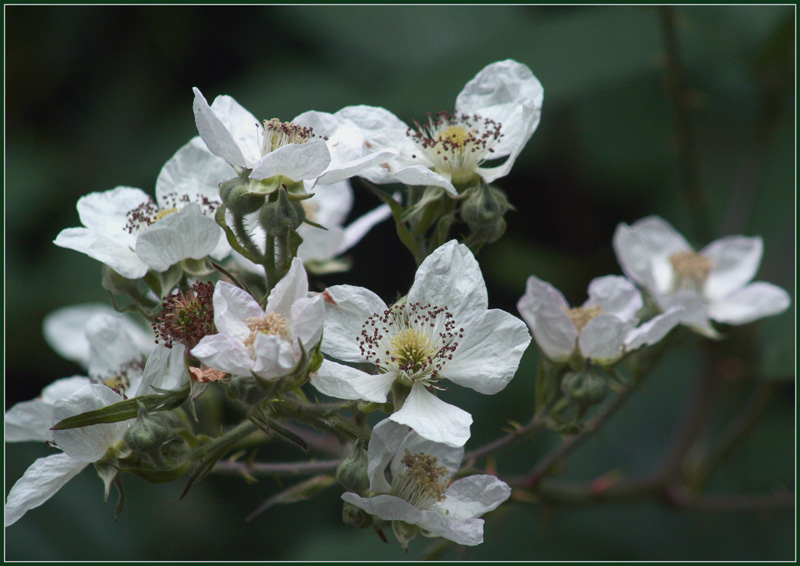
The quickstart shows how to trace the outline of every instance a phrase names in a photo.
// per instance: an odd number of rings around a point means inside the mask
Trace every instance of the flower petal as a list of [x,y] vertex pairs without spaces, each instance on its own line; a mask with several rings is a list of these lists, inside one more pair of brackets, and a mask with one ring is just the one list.
[[171,349],[160,343],[150,355],[147,360],[140,383],[133,396],[157,393],[156,389],[169,390],[176,390],[180,388],[186,375],[185,346],[181,344],[174,344]]
[[589,321],[583,329],[578,340],[580,349],[584,357],[593,359],[599,362],[608,362],[618,359],[623,353],[623,345],[626,335],[635,325],[635,320],[624,321],[612,314],[600,314]]
[[345,236],[344,230],[338,226],[331,226],[324,230],[303,223],[296,231],[303,239],[303,240],[297,251],[297,257],[301,258],[303,262],[316,261],[324,261],[329,260],[338,255],[338,251],[342,246]]
[[663,339],[676,325],[680,324],[681,316],[681,308],[673,307],[666,312],[658,315],[638,327],[631,330],[625,337],[625,347],[626,351],[632,351],[645,345],[651,345],[656,343]]
[[636,319],[636,313],[643,307],[643,301],[639,291],[627,278],[610,275],[593,279],[590,283],[588,291],[589,297],[584,306],[600,305],[605,312],[616,315],[623,320]]
[[71,479],[86,467],[88,463],[75,460],[64,454],[58,454],[38,459],[27,469],[25,473],[14,485],[8,495],[5,506],[5,527],[12,525],[20,519],[28,510],[38,507],[48,500]]
[[396,378],[396,374],[388,373],[371,375],[351,367],[327,360],[324,360],[318,371],[309,375],[309,383],[324,394],[335,398],[349,400],[362,400],[371,402],[382,403],[386,402],[389,391]]
[[191,351],[191,355],[210,367],[235,375],[250,376],[254,361],[242,343],[229,335],[221,334],[205,336]]
[[296,365],[299,360],[299,355],[296,355],[291,345],[278,335],[268,335],[259,333],[256,337],[253,346],[254,356],[253,373],[266,380],[272,380],[288,374]]
[[578,335],[578,330],[567,313],[569,306],[565,298],[556,288],[534,276],[530,276],[527,281],[526,292],[517,304],[518,309],[523,318],[531,328],[537,343],[547,357],[555,361],[564,361],[571,355],[575,348]]
[[[63,430],[54,430],[53,434],[55,442],[67,455],[76,460],[84,462],[96,462],[104,456],[108,449],[121,440],[129,426],[129,421],[107,423]],[[69,417],[75,416],[92,410],[101,409],[123,400],[121,396],[105,385],[90,384],[81,388],[68,398],[55,403],[53,414],[53,425]]]
[[454,382],[484,394],[494,394],[504,389],[516,373],[520,361],[531,340],[530,332],[523,321],[502,310],[492,309],[475,318],[465,330],[464,338],[460,340],[452,361],[448,362],[442,370],[442,375]]
[[87,303],[84,304],[60,308],[48,314],[43,321],[43,330],[44,336],[49,345],[60,355],[68,360],[76,362],[85,368],[89,366],[90,346],[86,334],[86,326],[89,320],[98,314],[105,314],[118,315],[111,306],[101,303]]
[[226,161],[210,152],[200,136],[195,136],[175,153],[163,166],[156,181],[155,192],[157,202],[160,208],[174,206],[169,199],[176,197],[187,197],[192,202],[198,202],[198,197],[205,197],[209,202],[220,203],[219,184],[235,176],[234,172]]
[[[140,337],[146,333],[142,328],[134,324],[121,314],[115,312],[111,314],[99,314],[91,318],[87,323],[85,329],[85,334],[89,347],[88,372],[90,376],[99,376],[103,377],[118,371],[131,362],[140,360],[145,353],[149,353],[153,348],[152,334],[146,334],[150,339],[146,345],[141,344]],[[142,351],[143,345],[147,351]]]
[[179,211],[168,215],[145,229],[140,233],[136,241],[135,251],[139,258],[154,270],[162,272],[183,259],[203,259],[214,250],[223,234],[222,230],[213,219],[203,214],[199,205],[191,202]]
[[287,319],[291,319],[292,306],[298,300],[307,296],[308,292],[308,278],[304,268],[302,259],[296,257],[292,261],[289,271],[286,274],[275,286],[272,290],[267,300],[266,313],[275,312]]
[[494,476],[486,475],[473,475],[455,481],[448,487],[445,494],[446,498],[441,504],[441,508],[450,518],[458,520],[480,517],[484,514],[493,510],[510,497],[511,491],[508,485]]
[[367,473],[370,480],[370,490],[377,493],[388,493],[392,490],[386,478],[385,471],[400,450],[410,431],[409,427],[396,423],[389,419],[385,419],[373,427],[368,448],[368,464]]
[[[196,126],[200,135],[211,153],[218,156],[234,166],[245,168],[251,167],[257,157],[251,149],[246,155],[243,151],[248,146],[257,147],[258,142],[257,138],[242,137],[247,130],[242,128],[234,133],[231,127],[241,125],[242,117],[247,118],[242,111],[246,112],[232,97],[218,96],[214,103],[213,109],[196,86],[193,90],[195,96],[193,106]],[[258,121],[251,115],[253,125],[250,129],[255,132],[257,128]]]
[[456,447],[463,446],[469,438],[472,419],[471,415],[465,411],[441,400],[422,386],[418,384],[414,384],[401,409],[389,416],[391,420],[410,427],[421,436],[435,442],[439,442]]
[[343,225],[353,206],[354,197],[352,187],[349,181],[345,180],[336,183],[317,186],[315,193],[311,198],[302,202],[307,207],[306,214],[309,219],[327,228]]
[[247,325],[247,318],[263,316],[264,312],[256,301],[250,294],[236,286],[225,282],[218,282],[215,287],[213,299],[215,326],[220,334],[226,334],[241,342],[251,333]]
[[749,323],[764,317],[780,314],[789,307],[791,300],[789,294],[781,288],[766,282],[755,282],[727,296],[723,299],[711,302],[709,309],[709,317],[716,321],[734,325],[740,325]]
[[298,299],[292,306],[291,315],[294,327],[293,333],[294,339],[299,340],[307,354],[311,355],[312,351],[318,343],[322,334],[325,314],[324,300],[322,294],[315,295],[317,296]]
[[385,312],[389,308],[377,295],[365,288],[347,285],[339,285],[327,288],[323,294],[325,298],[325,322],[321,348],[322,352],[339,360],[350,362],[364,362],[365,358],[359,347],[357,340],[367,319],[374,314]]
[[48,430],[52,427],[53,405],[37,399],[14,404],[5,414],[5,442],[37,441],[52,442],[52,431]]
[[703,292],[705,296],[713,301],[723,299],[730,294],[742,288],[753,279],[759,267],[763,252],[763,240],[759,237],[730,236],[715,241],[704,248],[700,253],[713,261],[712,269],[708,276]]
[[408,294],[407,305],[418,303],[448,308],[457,326],[467,326],[474,317],[483,314],[488,305],[488,296],[484,280],[478,263],[469,248],[452,239],[438,248],[421,263],[415,276],[414,282]]
[[125,278],[136,279],[144,277],[148,271],[148,267],[133,251],[133,239],[130,246],[123,246],[117,241],[108,237],[103,233],[85,228],[68,228],[61,231],[53,243],[57,246],[81,252],[106,265]]
[[325,141],[320,139],[315,139],[302,144],[290,144],[279,148],[261,157],[254,167],[250,176],[253,179],[265,179],[280,175],[286,176],[296,182],[305,179],[316,179],[327,169],[330,163],[330,153]]

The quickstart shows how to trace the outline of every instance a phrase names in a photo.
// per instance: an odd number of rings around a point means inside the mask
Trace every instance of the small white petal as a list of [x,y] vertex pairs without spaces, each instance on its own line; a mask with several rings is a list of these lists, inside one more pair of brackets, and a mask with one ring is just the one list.
[[156,181],[155,192],[157,202],[161,208],[168,204],[164,199],[169,195],[186,196],[194,203],[198,197],[205,197],[211,202],[220,202],[219,189],[219,184],[235,176],[234,170],[225,160],[212,154],[199,136],[195,136],[175,153],[163,166]]
[[723,299],[711,302],[709,310],[709,317],[719,322],[735,325],[740,325],[749,323],[764,317],[780,314],[789,307],[791,300],[786,291],[774,285],[764,282],[755,282],[729,295]]
[[330,152],[324,140],[318,139],[302,144],[289,144],[266,154],[260,159],[253,169],[250,177],[259,180],[281,175],[288,177],[296,182],[305,179],[316,179],[326,170],[330,163]]
[[415,276],[414,282],[408,294],[407,304],[419,303],[423,305],[430,304],[434,306],[447,307],[457,326],[467,326],[470,320],[487,309],[488,303],[488,296],[484,280],[478,263],[469,248],[452,239],[438,248],[421,263]]
[[53,405],[37,399],[18,403],[12,406],[5,414],[5,442],[39,441],[52,442],[52,431],[49,430],[52,425],[53,411]]
[[250,294],[236,286],[225,282],[218,282],[215,287],[213,301],[215,325],[219,333],[228,335],[242,342],[251,333],[247,325],[247,319],[253,317],[261,317],[264,313],[258,303]]
[[292,306],[291,312],[291,316],[294,326],[294,339],[299,340],[308,355],[311,355],[312,351],[318,343],[322,334],[325,315],[325,310],[323,296],[319,293],[317,296],[298,299]]
[[410,427],[421,436],[435,442],[439,442],[456,447],[463,446],[469,438],[472,419],[471,415],[465,411],[443,401],[425,389],[422,385],[414,384],[401,409],[390,416],[391,420]]
[[29,510],[40,506],[53,496],[71,479],[86,467],[88,463],[75,460],[64,454],[57,454],[43,458],[39,458],[27,469],[25,473],[12,487],[6,500],[4,526],[8,527],[16,522]]
[[168,215],[143,230],[136,240],[136,253],[140,259],[153,269],[162,272],[183,259],[203,259],[215,249],[223,233],[220,228],[213,219],[204,215],[199,205],[191,202],[179,211]]
[[447,489],[445,494],[446,498],[441,505],[441,510],[447,514],[451,519],[459,520],[479,517],[488,512],[492,511],[511,496],[511,490],[507,484],[493,476],[487,475],[474,475],[463,478],[452,483]]
[[556,288],[534,276],[530,276],[527,282],[525,295],[520,299],[517,306],[520,313],[532,330],[537,343],[548,358],[557,361],[562,361],[567,359],[575,349],[578,331],[566,311],[569,307],[565,298]]
[[364,288],[347,285],[339,285],[328,288],[323,294],[325,298],[325,322],[321,348],[322,352],[339,360],[350,362],[363,362],[365,358],[358,345],[357,338],[360,334],[364,323],[372,314],[381,313],[388,309],[387,305],[374,293]]
[[[129,421],[107,423],[69,429],[53,431],[54,439],[58,446],[71,458],[84,462],[96,462],[104,456],[107,450],[123,438],[125,432],[129,426]],[[105,385],[91,384],[83,387],[65,400],[59,401],[54,404],[53,425],[65,419],[90,411],[103,408],[123,400],[121,396]]]
[[313,261],[324,261],[329,260],[335,257],[343,246],[343,242],[345,238],[345,232],[340,226],[330,226],[325,230],[305,224],[303,224],[297,229],[297,233],[304,239],[299,247],[297,253],[297,257],[301,258],[304,262]]
[[59,355],[84,367],[89,367],[90,346],[86,334],[86,326],[89,320],[99,313],[118,315],[111,306],[100,303],[87,303],[81,305],[62,307],[48,314],[43,321],[43,331],[46,341]]
[[[135,360],[139,360],[145,353],[149,353],[153,348],[153,341],[151,332],[146,334],[149,339],[145,346],[138,338],[146,333],[142,328],[134,324],[124,316],[116,312],[112,314],[101,313],[91,318],[86,324],[85,333],[89,348],[88,372],[90,376],[106,376]],[[146,348],[145,352],[141,349]]]
[[287,374],[296,364],[300,357],[295,355],[291,345],[279,336],[275,335],[257,334],[253,346],[254,356],[253,373],[267,380],[275,379]]
[[91,381],[87,376],[71,376],[73,377],[59,379],[50,384],[43,389],[40,395],[40,399],[45,403],[54,404],[57,400],[66,398],[85,385],[89,384]]
[[351,367],[325,360],[317,372],[310,374],[309,379],[311,385],[324,394],[336,398],[350,400],[361,400],[379,403],[385,403],[389,392],[396,378],[396,374],[388,373],[371,375]]
[[637,312],[643,307],[643,301],[640,292],[631,282],[623,277],[615,276],[605,276],[591,280],[588,291],[589,299],[584,306],[600,305],[605,312],[615,315],[624,320],[635,319]]
[[523,321],[502,310],[492,309],[475,318],[465,330],[464,338],[460,339],[452,361],[448,362],[442,370],[442,375],[454,382],[484,394],[494,394],[504,389],[516,373],[520,361],[531,340],[530,332]]
[[308,280],[306,272],[301,258],[294,258],[288,272],[275,286],[272,290],[267,300],[266,312],[276,312],[288,320],[291,316],[292,305],[298,300],[307,296],[308,292]]
[[327,228],[334,226],[341,226],[345,221],[353,206],[354,196],[350,181],[344,180],[336,183],[317,186],[313,196],[302,203],[308,204],[307,216],[313,221]]
[[185,348],[182,344],[173,344],[171,349],[162,344],[158,344],[147,360],[140,383],[133,396],[153,394],[157,393],[156,389],[169,390],[178,390],[183,383],[186,372],[186,367],[184,358]]
[[763,252],[763,243],[760,237],[730,236],[715,241],[704,248],[699,254],[712,259],[712,268],[703,290],[705,296],[713,301],[723,299],[735,291],[742,288],[753,279],[759,267]]
[[122,276],[129,279],[138,279],[145,276],[149,267],[133,252],[134,240],[132,239],[129,247],[121,245],[117,240],[107,238],[106,234],[84,228],[68,228],[61,231],[53,243],[57,246],[81,252],[106,265]]
[[191,351],[191,355],[211,367],[235,375],[250,376],[254,361],[242,343],[229,335],[220,333],[213,335],[205,336]]
[[676,325],[680,324],[681,318],[681,308],[672,308],[666,312],[655,317],[629,332],[625,338],[625,347],[627,351],[632,351],[642,346],[655,344],[665,337]]
[[600,314],[589,321],[583,329],[579,338],[579,346],[584,357],[603,362],[615,360],[623,354],[623,345],[625,337],[635,324],[634,320],[624,321],[611,314]]
[[[192,88],[195,95],[193,106],[196,126],[200,135],[211,153],[220,157],[232,165],[240,167],[250,167],[239,143],[230,129],[230,120],[225,114],[239,115],[235,111],[238,104],[228,97],[217,97],[214,103],[215,109],[210,106],[198,88]],[[257,121],[253,117],[253,131],[257,129]],[[256,156],[249,154],[250,159]]]
[[392,490],[385,473],[386,469],[400,450],[410,431],[409,427],[396,423],[389,419],[385,419],[374,426],[368,448],[368,466],[367,471],[370,482],[370,490],[377,493],[388,493]]

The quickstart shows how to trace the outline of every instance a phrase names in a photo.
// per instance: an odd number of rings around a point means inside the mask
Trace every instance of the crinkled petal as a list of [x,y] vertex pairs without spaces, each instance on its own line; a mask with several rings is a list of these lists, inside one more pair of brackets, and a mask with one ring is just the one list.
[[62,307],[46,315],[43,324],[43,331],[46,341],[59,355],[84,367],[88,367],[90,351],[89,341],[86,337],[86,326],[89,320],[98,314],[106,314],[117,315],[116,311],[109,305],[98,303],[88,303],[79,305]]
[[163,344],[159,344],[147,359],[142,378],[134,394],[136,396],[157,393],[157,389],[166,390],[176,390],[180,388],[186,375],[186,366],[184,357],[185,351],[185,346],[181,344],[174,344],[170,349]]
[[14,404],[5,414],[5,442],[39,441],[50,442],[53,440],[50,429],[52,425],[53,405],[37,399]]
[[396,155],[393,151],[386,150],[373,152],[353,160],[342,162],[332,162],[324,174],[319,177],[318,183],[323,185],[340,182],[354,176],[361,175],[362,172],[378,167]]
[[275,335],[257,334],[253,345],[254,357],[253,373],[264,379],[270,380],[278,378],[289,373],[296,365],[300,359],[299,352],[296,354],[290,343],[279,336]]
[[445,494],[446,498],[441,504],[441,509],[449,517],[457,520],[475,518],[493,510],[510,497],[511,491],[508,485],[494,476],[486,475],[472,475],[453,482],[447,489]]
[[523,321],[502,310],[492,309],[473,319],[469,326],[465,328],[464,338],[460,339],[452,361],[448,362],[441,371],[442,375],[454,382],[484,394],[494,394],[504,389],[516,373],[520,361],[531,340],[530,332]]
[[585,306],[600,305],[605,312],[615,315],[624,320],[631,320],[636,318],[636,313],[643,307],[643,301],[639,290],[627,278],[611,275],[597,278],[591,281],[588,290],[589,298]]
[[294,326],[294,338],[300,342],[309,356],[318,343],[322,335],[325,313],[324,300],[322,294],[318,294],[312,297],[301,298],[292,305],[291,314]]
[[243,122],[247,122],[249,112],[245,111],[233,98],[226,96],[218,96],[214,102],[214,108],[210,106],[200,90],[195,87],[193,91],[195,96],[193,106],[195,121],[198,131],[210,152],[234,166],[245,168],[250,168],[259,156],[253,150],[258,148],[258,138],[254,135],[258,130],[258,121],[250,114],[251,124],[249,129],[252,133],[248,133],[248,129],[241,127]]
[[760,237],[730,236],[715,241],[704,248],[700,254],[712,260],[712,269],[708,276],[702,293],[712,301],[719,300],[742,288],[753,279],[759,267],[763,252],[763,243]]
[[270,293],[267,302],[266,313],[275,312],[287,319],[291,318],[292,305],[298,300],[307,296],[308,292],[308,278],[303,263],[302,259],[296,257],[293,260],[289,270],[285,276],[277,283]]
[[325,321],[321,348],[322,352],[339,360],[350,362],[364,362],[365,358],[359,347],[357,340],[367,319],[374,314],[386,311],[388,307],[377,295],[365,288],[347,285],[339,285],[328,288],[323,294],[325,301]]
[[119,241],[108,238],[102,233],[84,228],[68,228],[61,231],[53,243],[59,247],[66,248],[81,252],[106,265],[122,276],[129,279],[137,279],[145,276],[149,268],[133,251],[133,240],[130,247],[120,245]]
[[178,197],[186,197],[192,202],[198,202],[202,197],[213,203],[220,203],[219,188],[220,183],[232,178],[235,174],[230,165],[223,159],[212,154],[200,136],[195,136],[175,153],[163,166],[156,181],[155,190],[156,200],[160,208],[175,206],[171,199]]
[[418,269],[407,299],[408,306],[417,303],[449,308],[457,327],[468,325],[473,318],[483,314],[488,305],[488,296],[484,280],[478,263],[469,248],[452,239],[438,248],[424,260]]
[[66,378],[58,379],[44,388],[39,397],[43,401],[52,405],[58,400],[68,397],[85,385],[89,384],[91,381],[87,376],[74,376]]
[[612,314],[600,314],[588,322],[581,332],[578,342],[581,351],[584,356],[601,362],[606,362],[618,359],[623,353],[623,346],[624,340],[629,331],[635,326],[635,320],[624,321]]
[[302,144],[290,144],[279,148],[263,156],[254,167],[250,176],[254,179],[266,179],[280,175],[288,177],[296,182],[305,179],[316,179],[327,169],[330,163],[330,153],[325,141],[320,139],[315,139]]
[[14,485],[8,495],[5,506],[5,527],[8,527],[16,522],[29,510],[40,506],[53,496],[71,479],[86,467],[88,463],[75,460],[64,454],[58,454],[38,459],[27,469],[25,473]]
[[254,362],[249,353],[242,343],[229,335],[225,334],[217,334],[204,337],[191,351],[191,355],[210,367],[235,375],[250,376]]
[[[125,316],[118,313],[109,314],[101,313],[91,318],[87,323],[85,328],[86,338],[89,344],[89,351],[88,372],[90,376],[105,376],[118,371],[132,361],[139,361],[145,353],[149,353],[154,348],[152,334],[147,333],[150,339],[146,346],[142,344],[139,338],[146,333],[142,328],[130,322]],[[143,345],[147,351],[142,350]]]
[[668,263],[668,257],[680,251],[691,250],[691,246],[672,226],[658,216],[650,216],[636,222],[630,226],[623,223],[618,225],[613,238],[613,246],[624,273],[638,283],[654,293],[666,293],[671,285],[671,270]]
[[517,306],[520,313],[531,329],[538,345],[549,358],[555,361],[564,361],[571,355],[575,348],[578,335],[577,329],[567,313],[569,306],[563,295],[556,288],[534,276],[530,276],[527,281],[526,292],[518,302]]
[[407,426],[396,423],[389,419],[385,419],[373,427],[368,448],[368,464],[367,473],[370,480],[370,490],[377,493],[390,493],[391,487],[385,473],[387,468],[401,449],[411,429]]
[[469,438],[472,419],[471,415],[465,411],[441,400],[423,386],[419,384],[414,384],[401,409],[389,416],[391,420],[410,427],[421,436],[435,442],[439,442],[456,447],[463,446]]
[[[69,429],[53,431],[54,441],[71,458],[84,462],[96,462],[104,456],[108,449],[121,440],[129,426],[129,421],[107,423]],[[54,403],[53,425],[65,419],[90,411],[101,409],[123,400],[121,396],[105,385],[90,384],[81,388],[68,398]]]
[[240,288],[226,282],[218,282],[215,287],[213,301],[215,326],[220,334],[227,334],[239,341],[243,341],[251,332],[247,325],[247,319],[253,317],[262,317],[264,313],[256,300],[248,293]]
[[488,65],[466,84],[456,99],[455,108],[457,114],[477,114],[482,117],[492,119],[501,124],[503,136],[493,148],[498,157],[517,153],[531,137],[539,122],[543,98],[543,90],[542,85],[527,66],[512,60],[504,60]]
[[663,339],[676,325],[680,324],[681,318],[681,308],[677,307],[673,307],[666,312],[655,317],[630,331],[625,338],[625,347],[627,351],[632,351],[642,346],[655,344]]
[[791,300],[789,294],[781,288],[766,282],[755,282],[727,296],[723,299],[712,301],[709,308],[709,317],[716,321],[734,325],[740,325],[749,323],[764,317],[776,315],[783,312],[789,307]]
[[382,403],[386,402],[388,394],[397,376],[391,372],[371,375],[351,367],[336,363],[325,359],[317,372],[310,374],[309,379],[310,383],[323,394],[339,399],[352,400],[362,400],[371,402]]
[[203,259],[215,249],[223,233],[215,220],[203,214],[198,204],[190,203],[179,211],[166,216],[142,231],[136,241],[136,254],[152,269],[162,272],[183,259]]
[[379,495],[369,498],[363,498],[353,493],[347,492],[342,495],[343,500],[371,514],[387,521],[399,520],[413,525],[417,525],[426,531],[462,545],[473,546],[483,542],[483,519],[476,519],[452,520],[435,510],[428,511],[420,510],[402,499],[391,495]]

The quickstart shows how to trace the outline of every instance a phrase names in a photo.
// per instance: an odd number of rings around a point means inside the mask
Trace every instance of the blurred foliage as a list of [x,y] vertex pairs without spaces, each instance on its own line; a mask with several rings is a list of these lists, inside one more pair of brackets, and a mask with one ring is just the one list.
[[[89,301],[108,301],[100,285],[100,265],[81,254],[51,245],[59,230],[80,225],[74,204],[81,195],[126,184],[152,192],[160,166],[196,132],[191,107],[193,85],[209,98],[228,93],[259,117],[288,119],[308,109],[333,112],[348,104],[382,105],[407,121],[451,107],[462,86],[488,63],[509,57],[528,64],[546,88],[541,124],[509,176],[498,181],[515,206],[506,236],[480,253],[492,305],[512,312],[530,273],[559,287],[571,303],[583,303],[587,283],[596,276],[619,272],[610,243],[615,225],[658,213],[687,235],[692,233],[682,196],[673,110],[664,82],[664,43],[658,7],[494,6],[14,6],[6,10],[6,407],[34,396],[52,380],[81,372],[80,368],[58,357],[43,340],[40,321],[54,308]],[[790,6],[683,6],[676,9],[682,59],[691,95],[699,183],[709,204],[708,229],[715,237],[739,233],[764,237],[765,255],[757,277],[795,292],[794,8]],[[128,505],[118,523],[113,522],[113,503],[103,505],[99,480],[86,470],[41,508],[33,510],[6,534],[7,560],[393,560],[419,557],[431,541],[414,540],[406,557],[395,543],[341,524],[338,486],[312,500],[275,508],[247,524],[243,518],[279,489],[271,478],[251,487],[230,477],[209,477],[178,502],[183,485],[154,486],[126,477]],[[445,549],[442,558],[489,560],[788,560],[794,555],[794,511],[718,513],[670,510],[653,502],[572,509],[510,503],[487,516],[485,543],[473,549]],[[729,329],[727,350],[733,369],[756,359],[758,377],[775,380],[779,391],[765,418],[716,475],[708,489],[744,493],[794,488],[795,332],[792,310],[747,329]],[[690,386],[694,367],[689,352],[678,352],[601,432],[568,460],[564,477],[589,480],[615,467],[631,474],[648,472],[666,444]],[[410,286],[414,265],[385,223],[353,250],[354,270],[317,281],[317,288],[344,282],[369,287],[388,299]],[[525,421],[531,413],[537,352],[531,347],[513,384],[493,398],[452,391],[450,399],[475,415],[470,448],[496,437],[509,420]],[[523,441],[499,457],[502,473],[523,473],[558,440],[543,432],[534,442]],[[44,446],[8,445],[5,493],[35,457],[49,453]],[[724,384],[723,412],[743,405],[755,376],[734,370]],[[354,216],[375,206],[374,198],[355,181],[357,200]],[[301,457],[284,447],[262,449],[278,460]]]

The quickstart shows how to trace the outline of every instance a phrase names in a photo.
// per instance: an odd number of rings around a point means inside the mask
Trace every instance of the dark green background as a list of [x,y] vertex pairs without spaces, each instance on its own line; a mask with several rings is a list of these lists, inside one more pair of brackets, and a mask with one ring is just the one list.
[[[59,230],[79,225],[75,204],[80,195],[128,184],[152,192],[160,166],[194,133],[191,86],[198,86],[209,100],[229,93],[258,117],[288,119],[309,109],[333,112],[350,103],[380,105],[408,121],[451,107],[462,86],[488,63],[510,57],[528,65],[545,87],[542,122],[509,176],[498,181],[518,210],[508,215],[508,234],[478,256],[490,288],[490,305],[513,312],[530,273],[554,283],[573,304],[582,302],[591,278],[620,272],[609,243],[615,226],[656,212],[696,243],[682,197],[674,116],[666,91],[661,13],[657,7],[390,6],[310,7],[59,7],[6,6],[6,406],[35,396],[46,383],[81,371],[52,352],[41,336],[42,317],[57,307],[88,301],[107,301],[100,285],[100,265],[86,256],[51,245]],[[709,202],[708,230],[713,238],[739,233],[764,237],[765,254],[758,278],[795,292],[794,6],[676,7],[680,47],[692,98],[699,183]],[[400,560],[419,557],[430,541],[414,540],[409,553],[340,522],[339,486],[311,501],[275,508],[248,524],[242,519],[278,488],[270,478],[253,487],[231,478],[210,477],[177,503],[183,484],[152,486],[135,479],[126,480],[128,504],[118,524],[113,522],[113,502],[103,506],[100,481],[88,470],[6,532],[7,560]],[[484,560],[788,560],[794,556],[794,512],[693,513],[664,508],[650,501],[577,509],[508,504],[487,517],[485,544],[444,557]],[[754,346],[757,379],[779,380],[778,395],[761,424],[713,479],[710,489],[728,493],[760,493],[794,488],[794,304],[790,311],[730,335]],[[696,352],[676,351],[608,427],[569,460],[564,477],[589,480],[615,468],[632,475],[650,472],[668,441],[696,370]],[[388,299],[407,290],[413,276],[413,263],[386,223],[353,250],[354,271],[317,280],[317,287],[345,282],[369,287]],[[470,448],[497,436],[507,420],[525,421],[531,413],[536,352],[532,346],[511,386],[492,398],[455,390],[449,398],[475,415]],[[558,438],[546,432],[497,458],[500,474],[524,473]],[[6,492],[35,457],[53,452],[42,445],[7,445]],[[721,415],[743,405],[752,378],[735,374],[722,385]],[[290,459],[302,457],[289,449],[264,447],[261,458]],[[356,214],[377,205],[375,198],[358,185]]]

